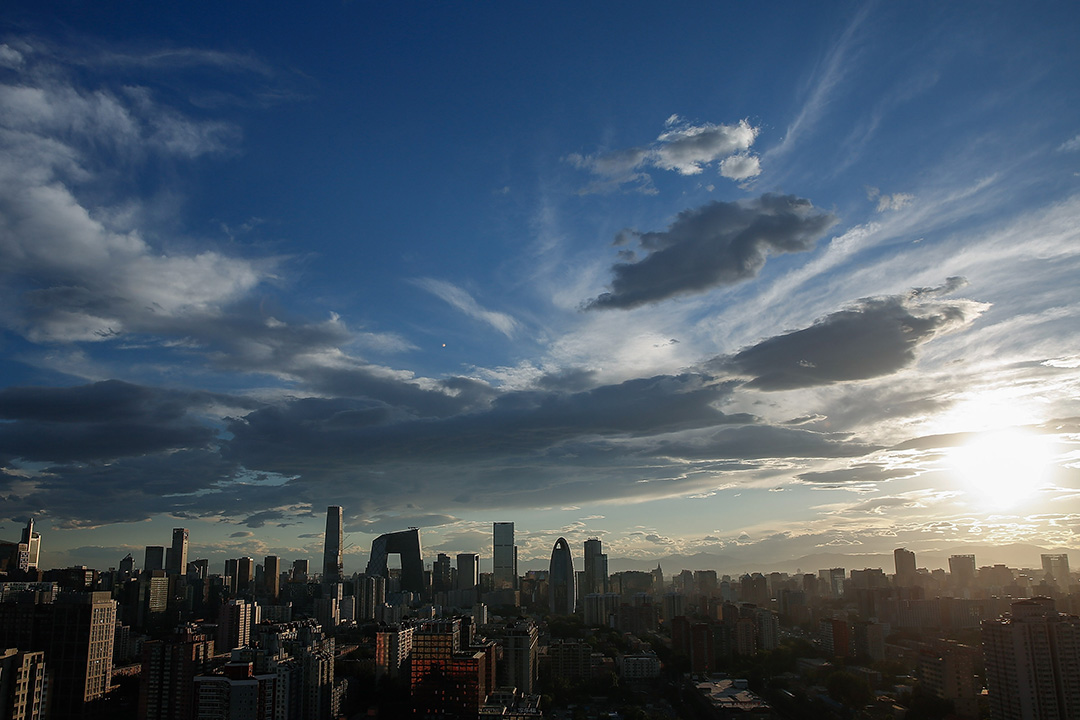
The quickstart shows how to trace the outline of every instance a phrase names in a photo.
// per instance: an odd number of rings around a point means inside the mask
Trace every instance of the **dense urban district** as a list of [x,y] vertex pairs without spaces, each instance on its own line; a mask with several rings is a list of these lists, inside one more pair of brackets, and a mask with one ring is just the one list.
[[491,573],[481,573],[478,553],[423,559],[418,527],[383,535],[374,540],[365,573],[344,574],[342,507],[328,507],[322,567],[272,556],[229,559],[219,574],[203,559],[188,559],[189,530],[174,528],[170,546],[146,546],[141,568],[130,554],[105,572],[85,567],[44,570],[37,566],[42,539],[29,520],[18,541],[0,544],[0,718],[19,720],[125,718],[184,720],[325,720],[339,718],[898,718],[1079,718],[1080,705],[1080,586],[1065,554],[1043,554],[1034,568],[978,565],[974,555],[950,556],[948,570],[919,568],[913,551],[895,549],[895,570],[828,568],[813,574],[747,573],[739,577],[692,569],[610,572],[601,539],[586,540],[580,554],[561,537],[553,543],[549,569],[519,574],[513,522],[493,523]]

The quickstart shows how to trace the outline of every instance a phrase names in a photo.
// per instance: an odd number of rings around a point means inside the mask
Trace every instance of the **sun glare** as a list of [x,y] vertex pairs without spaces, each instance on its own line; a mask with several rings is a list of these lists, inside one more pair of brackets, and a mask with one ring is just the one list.
[[951,471],[962,482],[970,497],[975,503],[989,509],[1005,509],[1022,504],[1048,483],[1051,468],[1052,448],[1051,438],[1029,431],[1012,428],[981,433],[973,439],[949,452],[948,463]]

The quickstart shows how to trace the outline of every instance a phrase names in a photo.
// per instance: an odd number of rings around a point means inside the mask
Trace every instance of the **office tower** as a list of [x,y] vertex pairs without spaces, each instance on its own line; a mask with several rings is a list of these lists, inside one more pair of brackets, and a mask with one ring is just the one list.
[[174,528],[172,536],[172,544],[166,553],[166,558],[165,569],[170,574],[181,575],[186,573],[188,549],[188,539],[189,537],[187,528]]
[[1070,572],[1068,558],[1068,554],[1041,554],[1043,573],[1048,576],[1061,591],[1067,591],[1070,583]]
[[249,592],[253,589],[254,573],[254,559],[250,557],[243,557],[236,560],[236,581],[235,590],[238,592]]
[[164,552],[165,548],[162,546],[146,546],[145,550],[143,571],[164,570]]
[[439,553],[436,560],[433,564],[432,579],[432,593],[445,592],[451,591],[451,563],[450,556],[444,553]]
[[372,543],[370,557],[365,574],[371,576],[375,575],[389,579],[389,571],[387,562],[389,554],[398,554],[401,562],[401,591],[424,594],[424,573],[419,532],[419,528],[410,528],[407,530],[384,534],[376,538]]
[[117,604],[106,591],[81,593],[59,593],[49,602],[42,596],[0,603],[0,647],[15,647],[24,650],[44,653],[49,672],[49,691],[52,698],[50,716],[54,720],[71,720],[84,717],[88,709],[87,705],[105,696],[111,680]]
[[39,651],[21,651],[17,648],[0,649],[0,718],[15,720],[39,720],[45,717],[47,694],[45,654]]
[[479,585],[479,554],[473,553],[461,553],[457,555],[457,589],[461,590],[474,589]]
[[525,694],[533,694],[536,690],[538,679],[539,652],[538,629],[531,620],[521,619],[507,629],[501,641],[503,648],[503,669],[500,682],[502,686],[513,686]]
[[221,607],[219,614],[216,647],[217,652],[226,652],[233,649],[246,646],[250,642],[251,627],[253,623],[253,606],[243,599],[233,599]]
[[602,552],[602,542],[597,538],[592,538],[585,541],[584,546],[584,582],[585,586],[582,591],[583,595],[598,593],[602,594],[608,591],[608,580],[607,555]]
[[976,560],[975,555],[966,554],[968,555],[953,555],[949,557],[949,568],[952,582],[955,587],[960,588],[967,588],[972,586],[974,582],[976,570]]
[[322,579],[323,584],[330,584],[342,582],[343,578],[343,508],[339,506],[329,506],[327,510],[324,544]]
[[517,587],[517,550],[515,545],[514,522],[494,522],[493,527],[493,560],[494,590]]
[[135,573],[135,560],[129,552],[121,561],[119,565],[119,573],[125,578],[133,576]]
[[192,720],[194,716],[195,677],[210,671],[215,649],[214,641],[208,636],[197,632],[189,627],[183,627],[167,639],[148,641],[143,644],[138,718],[149,720]]
[[34,531],[34,522],[31,518],[22,532],[17,552],[18,554],[16,565],[17,569],[24,572],[38,569],[40,546],[40,534]]
[[308,581],[309,569],[309,561],[306,559],[298,559],[293,561],[292,578],[293,582],[305,583]]
[[910,587],[915,585],[917,574],[915,553],[902,548],[898,548],[894,550],[895,583],[896,587]]
[[574,613],[576,600],[575,583],[576,577],[574,571],[570,548],[566,540],[560,536],[554,544],[550,560],[548,581],[549,585],[549,606],[552,614],[561,615],[569,615]]
[[1010,615],[982,622],[982,643],[991,716],[993,720],[1068,718],[1080,717],[1080,625],[1080,618],[1057,613],[1053,599],[1047,598],[1033,598],[1012,603]]
[[272,599],[276,600],[280,592],[280,578],[281,568],[279,556],[266,556],[263,563],[264,573],[264,583],[266,594]]

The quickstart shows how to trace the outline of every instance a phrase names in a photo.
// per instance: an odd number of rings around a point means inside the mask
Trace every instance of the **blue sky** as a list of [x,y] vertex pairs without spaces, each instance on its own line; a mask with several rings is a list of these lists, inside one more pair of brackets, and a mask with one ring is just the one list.
[[346,568],[360,570],[376,533],[420,525],[427,551],[490,553],[490,522],[515,520],[524,565],[543,566],[555,538],[602,537],[609,555],[640,560],[705,551],[763,564],[826,550],[860,554],[1019,542],[1078,549],[1080,308],[1080,53],[1075,42],[1080,12],[1072,3],[863,3],[489,4],[186,5],[13,3],[0,29],[0,534],[11,539],[31,515],[43,528],[46,563],[109,565],[188,526],[195,556],[317,556],[325,505],[343,504],[351,545]]

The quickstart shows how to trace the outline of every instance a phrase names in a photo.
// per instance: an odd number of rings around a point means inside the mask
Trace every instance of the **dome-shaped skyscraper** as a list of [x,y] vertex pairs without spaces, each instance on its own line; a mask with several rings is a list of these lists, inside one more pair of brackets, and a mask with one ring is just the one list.
[[561,536],[555,543],[552,551],[549,570],[549,604],[551,613],[557,615],[568,615],[574,613],[576,600],[575,575],[569,543]]

